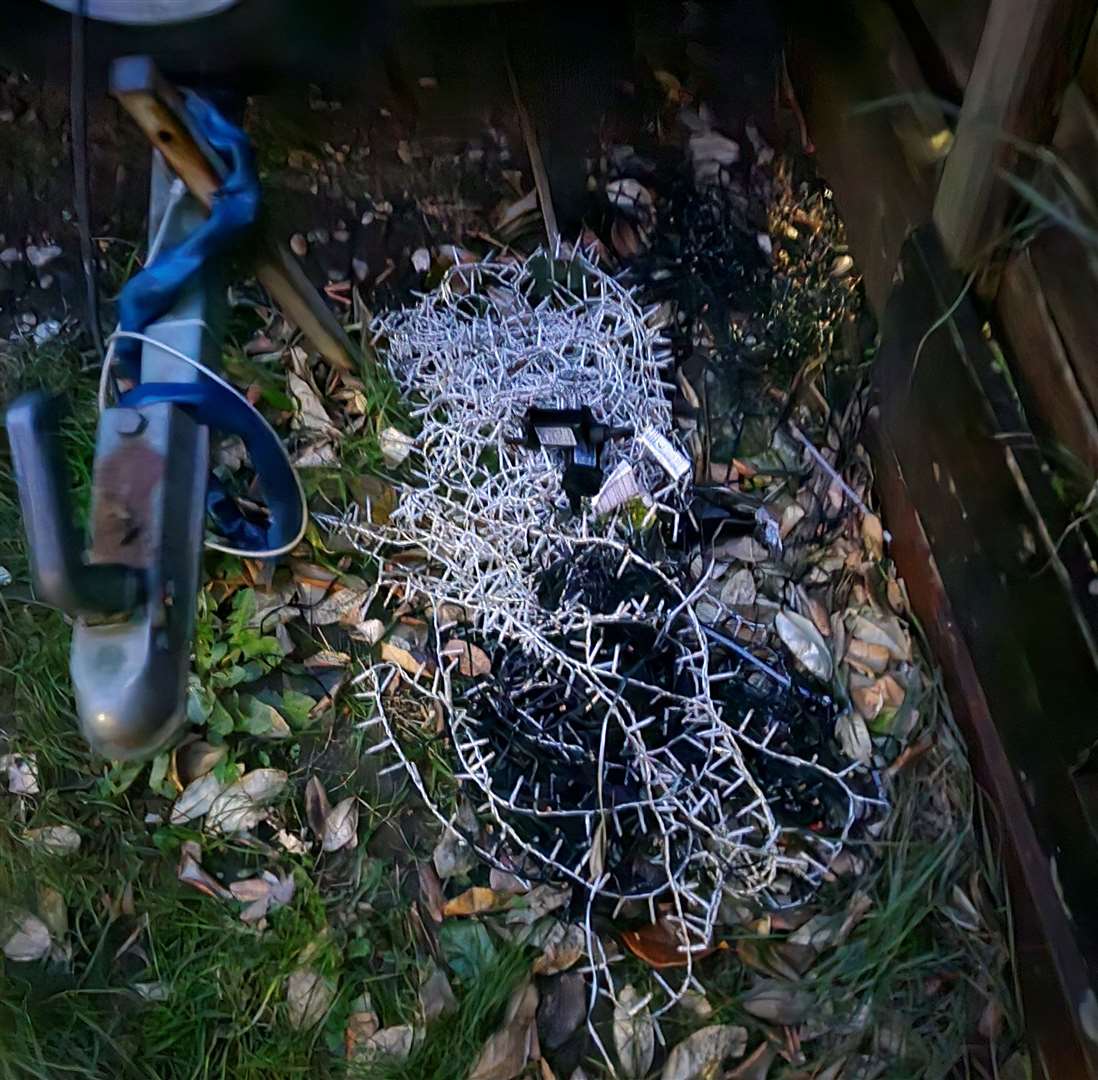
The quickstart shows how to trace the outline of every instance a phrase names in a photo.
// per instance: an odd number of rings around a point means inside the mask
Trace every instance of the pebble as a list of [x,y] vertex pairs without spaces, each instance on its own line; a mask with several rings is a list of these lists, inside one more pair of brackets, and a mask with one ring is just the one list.
[[53,319],[44,321],[34,329],[34,339],[36,343],[43,344],[55,338],[61,333],[62,325],[58,320]]
[[411,261],[415,270],[420,273],[426,273],[431,268],[431,256],[429,251],[425,248],[418,248],[411,256]]
[[361,221],[361,225],[367,226],[373,223],[375,219],[375,215],[372,211],[368,210],[362,214]]
[[32,312],[28,312],[18,315],[18,321],[24,329],[29,329],[35,327],[37,324],[37,316]]
[[48,273],[41,273],[38,278],[38,284],[41,289],[49,289],[53,284],[55,279],[53,275],[47,272]]
[[296,233],[291,236],[289,243],[292,251],[297,257],[305,257],[308,252],[308,242],[305,236],[300,233]]
[[26,249],[26,257],[31,266],[36,269],[42,269],[62,254],[62,249],[56,245],[39,246],[35,245],[28,245]]
[[14,247],[9,247],[0,252],[0,264],[10,265],[21,261],[22,256],[18,249]]
[[369,274],[369,268],[368,263],[364,259],[356,257],[352,259],[352,269],[357,280],[361,282],[365,281]]
[[348,243],[351,235],[345,223],[341,220],[337,224],[335,229],[332,234],[333,240],[339,243]]
[[854,268],[854,260],[848,253],[835,258],[830,273],[831,277],[840,277],[849,273]]

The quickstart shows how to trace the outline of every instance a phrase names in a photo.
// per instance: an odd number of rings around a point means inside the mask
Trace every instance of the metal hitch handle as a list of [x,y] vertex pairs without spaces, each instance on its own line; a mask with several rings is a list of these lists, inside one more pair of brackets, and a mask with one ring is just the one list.
[[63,397],[34,391],[17,399],[7,411],[6,421],[37,596],[44,602],[74,617],[106,617],[128,613],[144,601],[146,590],[145,575],[136,568],[109,563],[90,563],[85,560],[86,545],[77,532],[71,497],[71,483],[60,440],[59,426],[66,406]]

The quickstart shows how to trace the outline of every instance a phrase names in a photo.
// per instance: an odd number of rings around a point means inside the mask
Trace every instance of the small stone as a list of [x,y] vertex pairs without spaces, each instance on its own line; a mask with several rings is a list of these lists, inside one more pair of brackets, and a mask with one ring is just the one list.
[[53,275],[47,272],[39,275],[38,280],[38,284],[41,289],[49,289],[53,284],[55,279]]
[[42,269],[62,254],[62,249],[56,245],[39,246],[35,245],[28,245],[26,249],[26,259],[35,270]]
[[43,344],[55,338],[61,333],[62,325],[58,320],[51,319],[45,321],[36,327],[34,331],[34,339],[36,343]]
[[290,247],[293,253],[300,258],[306,257],[309,249],[308,242],[304,235],[300,233],[294,233],[290,239]]
[[11,265],[16,263],[22,260],[22,255],[16,247],[9,247],[0,252],[0,264]]
[[360,220],[363,226],[367,226],[373,223],[375,219],[375,213],[367,209],[362,215]]
[[352,259],[352,269],[356,279],[360,282],[365,281],[369,274],[369,266],[365,259],[356,257]]
[[854,266],[854,259],[848,254],[844,254],[836,258],[831,266],[830,276],[835,278],[844,276],[850,272]]
[[38,321],[37,316],[32,312],[26,312],[18,315],[18,320],[22,327],[29,329],[35,327]]
[[429,251],[425,248],[417,248],[411,257],[411,261],[415,270],[420,273],[426,273],[431,268],[431,256]]
[[333,240],[339,243],[345,243],[349,242],[351,235],[345,223],[342,220],[338,222],[336,227],[332,234]]

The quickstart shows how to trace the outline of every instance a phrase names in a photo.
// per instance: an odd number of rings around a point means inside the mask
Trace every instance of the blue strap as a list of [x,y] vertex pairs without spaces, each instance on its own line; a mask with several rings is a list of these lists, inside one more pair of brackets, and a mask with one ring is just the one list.
[[[214,106],[197,95],[189,92],[185,104],[200,131],[212,147],[228,160],[229,173],[213,198],[209,217],[177,246],[164,253],[127,282],[119,297],[118,314],[121,330],[140,332],[168,311],[185,285],[207,260],[224,252],[253,226],[258,216],[260,191],[251,145],[246,133],[224,118]],[[116,344],[116,355],[127,377],[139,379],[140,341],[120,337]]]
[[[186,409],[203,425],[243,438],[271,517],[267,528],[248,520],[215,477],[210,478],[206,506],[219,531],[234,547],[259,551],[279,548],[292,541],[302,527],[303,510],[298,484],[281,442],[248,400],[221,381],[203,375],[195,383],[140,383],[120,397],[119,405],[131,407],[167,402]],[[260,190],[248,135],[223,117],[213,105],[191,92],[187,97],[187,109],[211,146],[226,158],[230,172],[214,196],[209,217],[182,242],[161,256],[126,283],[119,300],[120,329],[139,333],[169,310],[180,292],[205,261],[222,253],[254,225],[258,213]],[[140,341],[122,336],[116,340],[115,354],[129,378],[140,380]]]
[[[296,478],[280,441],[250,404],[226,386],[204,376],[199,382],[188,384],[162,383],[142,383],[122,395],[118,404],[134,408],[156,403],[168,402],[188,409],[199,423],[226,433],[239,435],[245,444],[271,517],[265,536],[260,543],[249,542],[246,546],[260,549],[281,547],[296,536],[302,524],[302,507]],[[233,503],[236,514],[229,513],[223,522],[217,513],[219,531],[230,540],[233,532],[241,533],[243,516]],[[223,511],[231,501],[223,491],[212,502]]]

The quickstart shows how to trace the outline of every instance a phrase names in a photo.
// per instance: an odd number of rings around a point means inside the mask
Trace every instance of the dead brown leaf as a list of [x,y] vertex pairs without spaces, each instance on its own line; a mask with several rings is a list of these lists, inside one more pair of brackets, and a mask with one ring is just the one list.
[[441,647],[440,656],[456,662],[459,673],[467,678],[486,675],[491,673],[492,667],[490,659],[485,651],[476,645],[464,641],[458,638],[450,638]]
[[474,886],[445,903],[442,914],[447,917],[471,916],[504,909],[512,903],[511,895],[497,893],[489,888]]
[[422,674],[431,674],[434,670],[434,665],[429,656],[421,650],[416,648],[407,648],[395,641],[383,641],[380,650],[381,659],[395,664],[414,677],[418,677]]
[[321,833],[322,850],[331,853],[357,844],[357,831],[359,816],[359,804],[357,796],[348,796],[335,805],[325,818]]
[[767,1080],[771,1066],[777,1056],[777,1050],[768,1042],[763,1042],[739,1065],[727,1075],[727,1080]]
[[868,675],[881,675],[887,670],[891,657],[889,650],[884,645],[874,644],[852,637],[848,642],[844,659],[853,666]]
[[180,860],[176,870],[178,880],[212,897],[223,900],[232,900],[232,893],[214,877],[204,870],[201,864],[201,848],[195,841],[185,841],[182,846]]
[[288,977],[286,985],[287,1018],[291,1027],[300,1030],[314,1027],[326,1016],[336,997],[336,986],[333,980],[323,976],[312,968],[303,967],[296,970]]
[[305,789],[304,798],[307,821],[315,836],[319,838],[323,831],[324,823],[331,811],[331,806],[326,792],[320,779],[314,775],[309,780]]
[[862,539],[867,553],[870,558],[878,563],[884,556],[884,532],[880,518],[875,514],[864,514],[862,521]]
[[586,945],[586,938],[583,928],[575,924],[556,924],[543,944],[543,953],[533,962],[532,971],[534,975],[550,975],[564,971],[571,967],[583,956]]
[[[654,969],[661,969],[685,966],[687,962],[687,954],[675,929],[663,919],[637,930],[622,931],[621,936],[623,944],[635,955]],[[722,942],[707,948],[691,950],[690,955],[695,962],[706,957],[719,950],[728,948],[727,942]]]
[[720,1075],[721,1064],[730,1058],[740,1058],[746,1049],[747,1029],[732,1025],[713,1025],[699,1029],[670,1050],[661,1075],[661,1080],[707,1080]]
[[515,991],[508,1006],[501,1029],[489,1038],[467,1080],[511,1080],[520,1074],[530,1057],[539,1057],[535,1019],[539,999],[538,992],[532,980],[529,980]]
[[812,995],[794,986],[772,980],[762,980],[741,997],[741,1006],[752,1015],[768,1023],[789,1026],[802,1022],[808,1014],[812,1005]]
[[417,870],[419,886],[419,900],[433,921],[437,924],[442,922],[444,917],[443,912],[445,901],[441,882],[433,864],[426,862],[417,862]]

